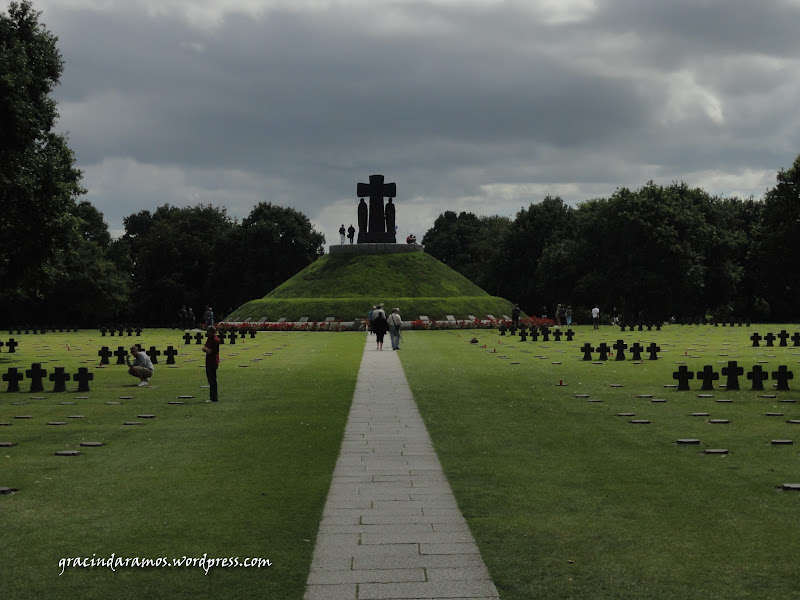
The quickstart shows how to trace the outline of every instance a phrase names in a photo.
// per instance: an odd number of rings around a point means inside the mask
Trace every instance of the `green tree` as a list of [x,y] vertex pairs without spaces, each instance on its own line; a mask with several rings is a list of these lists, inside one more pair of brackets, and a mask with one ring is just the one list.
[[491,269],[500,240],[504,238],[511,224],[511,220],[507,217],[495,216],[477,216],[473,213],[463,212],[457,215],[451,210],[437,216],[432,228],[427,231],[422,240],[427,252],[463,275],[475,284],[493,294],[497,289],[497,280]]
[[64,136],[53,131],[57,117],[56,102],[49,96],[62,74],[63,63],[56,45],[57,38],[39,23],[40,13],[33,10],[31,2],[11,2],[7,13],[0,13],[0,207],[0,280],[4,281],[3,302],[8,305],[39,298],[51,282],[55,272],[58,253],[65,250],[80,221],[74,213],[75,198],[84,192],[80,185],[81,174],[74,166],[74,156]]

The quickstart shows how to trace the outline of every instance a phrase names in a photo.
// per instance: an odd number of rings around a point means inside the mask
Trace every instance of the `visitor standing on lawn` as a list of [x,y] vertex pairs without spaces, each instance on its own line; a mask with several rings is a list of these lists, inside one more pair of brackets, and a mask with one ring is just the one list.
[[217,372],[220,360],[219,353],[220,341],[217,335],[217,329],[213,326],[207,327],[207,338],[202,350],[206,355],[205,364],[207,378],[209,386],[210,398],[207,402],[218,402],[217,376]]

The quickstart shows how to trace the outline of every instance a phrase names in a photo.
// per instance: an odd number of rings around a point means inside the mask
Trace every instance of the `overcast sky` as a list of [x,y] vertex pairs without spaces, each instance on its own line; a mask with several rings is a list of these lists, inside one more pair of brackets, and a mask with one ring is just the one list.
[[356,223],[356,184],[379,172],[397,185],[398,238],[414,233],[420,238],[445,209],[509,216],[552,193],[573,204],[612,194],[617,187],[639,188],[650,179],[662,185],[681,180],[717,195],[761,198],[780,168],[789,168],[800,149],[800,0],[32,0],[43,24],[57,36],[66,67],[56,94],[61,117],[59,127],[67,132],[92,203],[103,213],[113,233],[121,234],[123,217],[167,203],[177,206],[214,204],[241,220],[262,200],[304,211],[330,244],[338,243],[338,225]]

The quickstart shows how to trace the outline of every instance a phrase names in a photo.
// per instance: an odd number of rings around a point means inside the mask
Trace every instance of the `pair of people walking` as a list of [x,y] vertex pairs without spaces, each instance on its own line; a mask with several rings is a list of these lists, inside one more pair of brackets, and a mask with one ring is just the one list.
[[394,308],[391,314],[387,317],[381,303],[372,313],[371,320],[371,330],[376,336],[376,349],[382,352],[385,334],[388,332],[393,350],[399,350],[402,325],[402,319],[399,313],[399,308]]

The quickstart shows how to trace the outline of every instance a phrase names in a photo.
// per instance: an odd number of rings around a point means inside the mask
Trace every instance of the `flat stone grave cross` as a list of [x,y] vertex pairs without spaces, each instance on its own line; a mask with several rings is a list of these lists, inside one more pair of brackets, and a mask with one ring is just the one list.
[[14,353],[16,352],[16,348],[19,344],[14,338],[11,338],[7,343],[6,341],[6,345],[8,349],[8,353]]
[[747,379],[750,379],[752,382],[752,391],[763,391],[764,389],[763,382],[769,378],[769,374],[763,370],[763,368],[759,365],[755,365],[750,372],[747,373]]
[[73,374],[73,381],[78,382],[78,392],[90,392],[89,381],[92,381],[94,378],[94,374],[89,372],[88,368],[84,367],[79,367],[77,373]]
[[637,361],[641,361],[641,353],[645,349],[637,342],[630,347],[630,351],[632,352],[632,360]]
[[186,332],[183,337],[184,341],[186,345],[191,345],[192,335],[190,332]]
[[527,341],[527,330],[523,327],[521,327],[519,331],[520,339],[521,343]]
[[698,371],[696,374],[696,378],[703,381],[702,385],[700,389],[704,391],[714,390],[713,382],[719,379],[719,374],[714,371],[713,366],[709,365],[705,365],[702,371]]
[[777,336],[780,341],[779,342],[779,347],[787,347],[787,341],[789,337],[789,333],[785,330],[781,330],[781,331]]
[[103,326],[100,330],[102,338],[106,336],[107,329],[104,327]]
[[133,335],[134,330],[130,327],[129,326],[126,330],[128,337],[132,337]]
[[648,360],[657,360],[658,358],[657,353],[661,351],[661,348],[653,341],[646,350],[650,355]]
[[594,350],[593,346],[587,341],[580,350],[584,353],[583,360],[586,361],[592,361],[592,353]]
[[549,335],[550,333],[548,328],[543,327],[541,331],[542,337],[542,341],[546,342],[549,341]]
[[561,330],[560,329],[556,329],[553,333],[554,341],[559,342],[561,341],[561,338],[563,334]]
[[226,334],[224,331],[221,331],[217,334],[220,341],[220,344],[225,344]]
[[796,347],[800,347],[800,332],[795,332],[790,338],[793,342],[793,346]]
[[779,366],[777,371],[771,373],[773,380],[777,381],[776,389],[780,391],[789,391],[788,381],[793,379],[793,373],[789,371],[786,365]]
[[771,332],[764,336],[764,340],[766,341],[766,346],[769,347],[774,347],[773,343],[776,338],[776,336]]
[[566,338],[568,342],[574,341],[573,340],[573,338],[575,333],[572,329],[568,329],[565,333]]
[[531,340],[535,342],[538,341],[539,335],[539,330],[532,326],[531,331]]
[[167,358],[166,364],[170,365],[175,363],[175,357],[179,352],[172,346],[168,346],[164,353]]
[[162,354],[155,346],[151,346],[146,353],[150,358],[153,364],[158,364],[158,357]]
[[235,345],[236,343],[237,338],[237,334],[235,330],[232,330],[229,335],[229,340],[231,345]]
[[726,376],[726,390],[730,391],[740,389],[738,377],[744,373],[744,369],[738,366],[737,361],[728,361],[728,365],[722,368],[721,371],[722,375]]
[[20,392],[19,383],[24,377],[22,373],[19,373],[17,367],[10,367],[7,372],[2,376],[2,380],[8,382],[8,387],[7,392]]
[[124,346],[119,346],[117,350],[113,352],[113,355],[117,357],[116,365],[122,365],[126,364],[125,362],[125,358],[128,354],[128,352]]
[[200,345],[202,342],[203,338],[203,334],[199,332],[194,336],[194,337],[196,344],[196,345]]
[[602,361],[608,361],[608,355],[611,350],[605,342],[603,342],[595,349],[600,353],[599,360]]
[[690,389],[689,384],[689,380],[694,378],[694,373],[688,370],[688,366],[683,365],[679,367],[678,371],[673,373],[673,379],[678,381],[677,391],[687,391]]
[[59,366],[54,368],[54,372],[49,375],[49,380],[54,382],[54,387],[53,392],[66,392],[66,382],[71,379],[71,375],[65,372],[65,367]]
[[100,356],[101,360],[100,364],[107,365],[109,364],[109,360],[112,355],[112,353],[107,346],[103,346],[99,352],[98,350],[98,356]]
[[505,336],[508,329],[505,324],[501,324],[499,328],[498,329],[501,336]]
[[616,361],[624,361],[625,357],[624,350],[628,348],[628,345],[624,341],[620,339],[615,342],[612,347],[617,351],[615,358]]
[[754,332],[750,337],[749,339],[752,340],[752,347],[759,347],[760,345],[760,341],[762,338],[758,332]]
[[25,372],[26,376],[31,380],[30,392],[42,392],[44,389],[42,380],[46,375],[46,370],[42,369],[40,363],[33,363],[30,369]]

